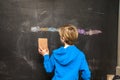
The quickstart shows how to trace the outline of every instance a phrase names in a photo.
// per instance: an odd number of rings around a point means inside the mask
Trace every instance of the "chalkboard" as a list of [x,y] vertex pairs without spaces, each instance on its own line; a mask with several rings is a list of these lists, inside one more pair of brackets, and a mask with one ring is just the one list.
[[86,57],[91,71],[92,72],[92,76],[91,80],[105,80],[107,74],[115,74],[115,69],[117,61],[116,62],[117,50],[117,33],[118,6],[118,0],[0,0],[0,80],[51,80],[53,73],[49,74],[45,72],[45,70],[43,66],[43,58],[42,56],[38,54],[38,38],[48,38],[48,40],[50,52],[54,49],[58,48],[62,45],[59,39],[59,36],[57,30],[61,25],[66,24],[71,24],[76,25],[79,31],[79,38],[75,45],[80,49],[85,52]]

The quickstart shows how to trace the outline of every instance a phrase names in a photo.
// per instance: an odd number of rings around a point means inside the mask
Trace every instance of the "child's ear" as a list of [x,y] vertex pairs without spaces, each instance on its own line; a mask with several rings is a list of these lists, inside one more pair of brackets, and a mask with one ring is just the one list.
[[65,39],[66,38],[62,37],[62,40],[65,41]]
[[64,42],[65,42],[65,41],[64,37],[61,37],[61,41]]

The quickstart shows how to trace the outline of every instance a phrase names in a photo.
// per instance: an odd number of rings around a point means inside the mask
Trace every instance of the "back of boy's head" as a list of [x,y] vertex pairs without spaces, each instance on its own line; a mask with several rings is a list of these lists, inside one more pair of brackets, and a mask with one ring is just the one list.
[[64,38],[64,40],[67,44],[72,45],[73,45],[75,41],[76,41],[78,37],[78,33],[77,29],[74,25],[68,24],[66,25],[64,25],[59,28],[59,34],[61,38]]

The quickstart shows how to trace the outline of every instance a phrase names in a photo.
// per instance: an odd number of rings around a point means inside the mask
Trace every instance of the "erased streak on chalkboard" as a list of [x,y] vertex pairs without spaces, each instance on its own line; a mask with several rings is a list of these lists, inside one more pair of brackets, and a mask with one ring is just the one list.
[[[82,35],[87,35],[92,36],[90,35],[99,34],[103,32],[101,30],[93,29],[95,30],[91,29],[87,30],[79,28],[78,29],[78,33]],[[31,27],[31,32],[36,32],[43,31],[56,32],[58,31],[58,28],[51,27],[47,28],[49,27],[44,27],[34,26],[36,27]]]

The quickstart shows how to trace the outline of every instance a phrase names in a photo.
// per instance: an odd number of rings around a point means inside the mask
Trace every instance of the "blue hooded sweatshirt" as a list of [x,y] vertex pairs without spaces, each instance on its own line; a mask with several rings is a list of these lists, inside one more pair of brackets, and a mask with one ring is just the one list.
[[90,72],[85,56],[83,52],[79,50],[76,46],[72,45],[70,46],[66,47],[68,48],[61,47],[53,51],[52,55],[51,56],[47,55],[44,56],[44,65],[46,72],[52,72],[54,69],[54,75],[52,79],[53,80],[78,80],[79,78],[79,71],[83,72],[82,73],[81,76],[83,80],[90,80],[91,75]]

